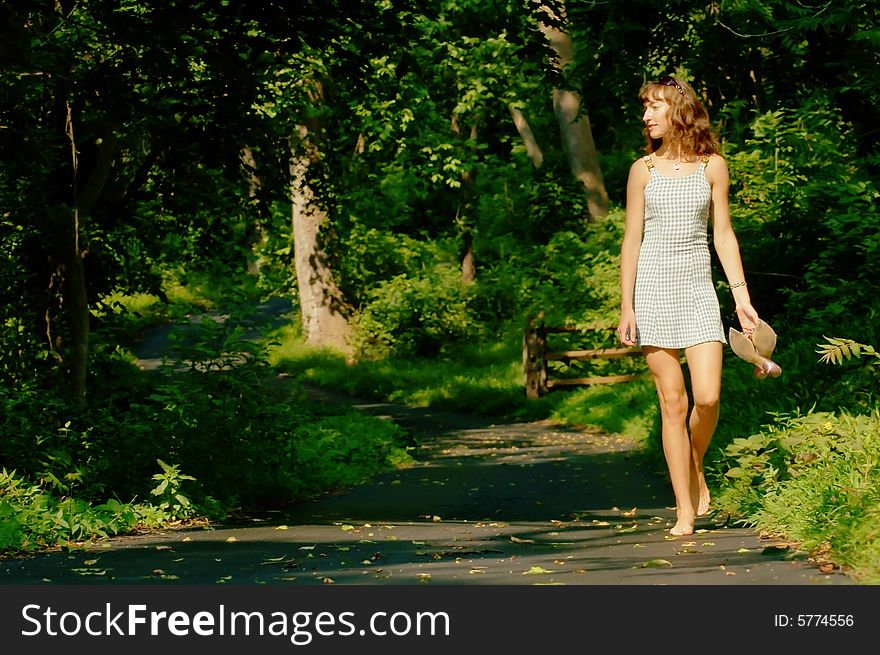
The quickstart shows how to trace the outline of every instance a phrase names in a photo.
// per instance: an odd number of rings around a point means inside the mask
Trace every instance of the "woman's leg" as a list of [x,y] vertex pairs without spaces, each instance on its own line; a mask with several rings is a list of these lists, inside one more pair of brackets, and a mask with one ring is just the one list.
[[689,371],[694,404],[689,421],[691,448],[693,461],[691,480],[691,492],[697,516],[702,516],[709,511],[710,496],[703,469],[703,460],[718,422],[722,359],[722,344],[718,342],[706,342],[694,346],[685,350]]
[[690,473],[692,466],[692,454],[686,427],[688,400],[677,350],[643,347],[647,365],[653,376],[659,399],[662,423],[662,444],[676,501],[676,522],[670,532],[675,535],[692,535],[695,512],[690,490]]

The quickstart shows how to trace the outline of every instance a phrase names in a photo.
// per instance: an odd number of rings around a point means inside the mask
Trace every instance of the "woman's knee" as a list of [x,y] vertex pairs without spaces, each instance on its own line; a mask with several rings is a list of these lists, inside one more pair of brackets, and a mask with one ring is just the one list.
[[720,398],[719,392],[715,390],[694,390],[694,405],[696,410],[702,412],[714,411],[718,409]]
[[660,405],[663,416],[671,419],[682,420],[686,417],[688,409],[688,399],[685,390],[666,390],[659,392]]

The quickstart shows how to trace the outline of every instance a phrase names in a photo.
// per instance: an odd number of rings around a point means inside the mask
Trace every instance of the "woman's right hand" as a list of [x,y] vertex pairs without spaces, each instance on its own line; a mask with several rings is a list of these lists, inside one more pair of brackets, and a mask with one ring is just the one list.
[[633,310],[622,310],[620,321],[617,329],[620,340],[625,346],[634,346],[636,342],[636,325],[635,314]]

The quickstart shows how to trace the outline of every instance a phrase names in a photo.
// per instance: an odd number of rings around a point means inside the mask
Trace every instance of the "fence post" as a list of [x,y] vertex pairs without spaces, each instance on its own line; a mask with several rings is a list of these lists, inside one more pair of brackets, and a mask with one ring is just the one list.
[[523,338],[523,367],[527,399],[536,399],[547,393],[547,368],[544,356],[546,349],[546,332],[544,324],[544,312],[539,312],[536,316],[528,315]]

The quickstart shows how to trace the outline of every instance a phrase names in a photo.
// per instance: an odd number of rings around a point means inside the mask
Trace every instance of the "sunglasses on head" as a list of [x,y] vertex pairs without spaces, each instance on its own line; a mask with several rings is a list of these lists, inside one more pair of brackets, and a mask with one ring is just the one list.
[[673,77],[666,75],[668,76],[663,76],[658,79],[658,84],[671,87],[675,87],[680,94],[684,96],[684,91],[677,81]]

